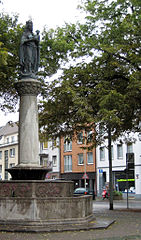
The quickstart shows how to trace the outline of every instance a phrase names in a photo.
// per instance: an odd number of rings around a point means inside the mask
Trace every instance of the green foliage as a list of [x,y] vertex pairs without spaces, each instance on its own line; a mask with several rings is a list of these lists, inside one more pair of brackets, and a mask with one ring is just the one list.
[[52,76],[53,74],[57,72],[57,71],[61,66],[61,65],[65,60],[67,63],[69,55],[68,53],[69,51],[73,52],[75,43],[74,44],[75,38],[74,34],[76,30],[76,26],[74,24],[70,25],[66,24],[66,26],[62,28],[59,27],[55,30],[51,29],[47,31],[45,28],[44,30],[41,45],[41,67],[43,70],[41,71],[41,75],[44,77],[48,76]]
[[122,196],[122,192],[118,191],[113,191],[113,196]]
[[[51,32],[44,32],[42,55],[44,60],[42,65],[45,77],[54,73],[60,68],[64,71],[59,80],[55,81],[48,86],[45,95],[46,101],[41,102],[40,124],[45,127],[48,134],[52,133],[57,134],[63,131],[73,131],[73,128],[94,127],[98,124],[102,127],[106,126],[106,130],[110,126],[113,139],[117,138],[123,131],[136,129],[141,118],[141,49],[140,45],[141,39],[141,25],[140,23],[141,17],[140,13],[141,7],[140,1],[136,1],[130,0],[126,1],[118,0],[111,1],[105,0],[84,0],[82,8],[87,12],[86,20],[84,24],[68,25]],[[96,131],[98,138],[100,133],[96,127]],[[46,52],[47,46],[49,46],[49,52]]]
[[7,64],[7,60],[8,52],[6,51],[7,50],[2,47],[3,43],[1,42],[0,42],[0,65],[6,65]]
[[7,109],[11,110],[15,107],[17,100],[17,96],[16,91],[14,87],[14,83],[17,78],[18,78],[19,64],[19,59],[18,55],[20,40],[21,33],[22,31],[22,27],[17,23],[18,21],[18,17],[16,16],[11,17],[7,15],[1,13],[0,16],[0,96],[2,104],[0,105],[0,109],[3,110]]

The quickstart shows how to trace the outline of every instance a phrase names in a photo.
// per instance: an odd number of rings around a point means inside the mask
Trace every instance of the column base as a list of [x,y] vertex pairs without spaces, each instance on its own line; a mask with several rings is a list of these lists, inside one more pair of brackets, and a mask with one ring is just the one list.
[[11,175],[12,176],[12,180],[45,180],[46,175],[50,170],[51,172],[51,169],[44,167],[36,166],[38,167],[34,166],[22,166],[18,165],[12,168],[6,169],[6,171],[8,171]]

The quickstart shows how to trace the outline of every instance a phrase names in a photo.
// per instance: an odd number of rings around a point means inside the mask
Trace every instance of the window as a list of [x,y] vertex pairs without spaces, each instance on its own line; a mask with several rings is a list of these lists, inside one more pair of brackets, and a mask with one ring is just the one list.
[[100,161],[104,161],[105,159],[105,148],[104,147],[100,147]]
[[127,146],[127,153],[133,153],[133,147],[132,143],[128,143]]
[[93,164],[93,153],[92,152],[88,152],[87,155],[87,163],[89,164]]
[[11,148],[13,149],[10,149],[10,157],[14,157],[15,155],[15,148]]
[[9,143],[9,138],[6,139],[7,143]]
[[0,159],[2,159],[2,151],[0,151]]
[[[4,151],[4,155],[5,169],[9,168],[8,167],[8,150],[6,150]],[[5,179],[8,180],[8,173],[9,172],[5,171]]]
[[70,139],[66,139],[68,138],[64,139],[64,152],[71,151],[72,151],[72,140]]
[[103,135],[104,133],[105,135],[105,128],[101,123],[99,126],[99,134]]
[[55,154],[53,157],[52,155],[52,160],[54,168],[56,165],[57,167],[57,156]]
[[11,163],[10,165],[10,169],[11,168],[15,166],[15,163]]
[[52,147],[56,147],[57,146],[57,142],[56,139],[52,139]]
[[78,154],[78,165],[83,165],[84,164],[83,153],[79,153],[81,154]]
[[123,157],[123,148],[122,144],[118,144],[117,147],[117,159],[122,159]]
[[11,138],[11,142],[14,142],[15,141],[15,137],[13,135]]
[[47,141],[43,143],[43,149],[48,149],[48,142]]
[[40,159],[40,165],[42,166],[46,166],[47,168],[49,160],[48,159],[48,155],[44,156],[43,158],[43,155]]
[[113,161],[114,159],[114,155],[113,146],[111,146],[111,157]]
[[0,165],[0,173],[2,173],[2,165]]
[[78,133],[77,138],[78,145],[79,144],[83,144],[83,132],[79,132],[81,133]]
[[87,132],[87,143],[88,143],[92,142],[93,138],[93,133],[94,132],[91,131]]
[[65,156],[64,157],[64,171],[67,172],[71,172],[72,170],[72,155],[67,155]]

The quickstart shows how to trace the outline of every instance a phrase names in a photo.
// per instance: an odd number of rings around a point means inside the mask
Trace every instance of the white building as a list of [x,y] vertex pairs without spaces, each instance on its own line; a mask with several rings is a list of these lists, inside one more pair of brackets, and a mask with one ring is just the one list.
[[52,168],[52,172],[51,172],[47,174],[47,178],[56,179],[60,178],[60,143],[59,138],[58,138],[54,140],[50,140],[45,142],[40,143],[40,165],[50,167]]
[[13,167],[18,164],[18,127],[17,123],[8,123],[4,126],[2,127],[0,127],[0,179],[2,180],[6,179],[7,180],[11,178],[11,175],[4,169]]
[[[128,180],[129,189],[133,185],[135,188],[135,198],[141,199],[141,134],[137,133],[130,133],[129,135],[125,134],[125,136],[120,138],[114,142],[112,142],[112,147],[111,151],[112,159],[112,164],[113,180],[114,188],[123,191],[128,188],[127,187],[127,178]],[[97,161],[97,189],[98,195],[101,195],[103,187],[104,187],[106,182],[108,183],[109,181],[109,171],[108,150],[108,143],[107,141],[102,145],[97,147],[96,153]],[[126,174],[124,170],[126,169],[126,153],[134,153],[134,168],[130,170],[128,176]]]
[[[5,169],[13,167],[18,164],[18,124],[16,123],[8,123],[4,126],[0,127],[0,179],[3,180],[8,180],[12,177],[11,176]],[[59,178],[60,174],[60,152],[59,143],[59,139],[56,140],[40,143],[40,150],[39,154],[40,158],[40,165],[48,167],[49,167],[53,170],[51,172],[47,174],[47,178]]]

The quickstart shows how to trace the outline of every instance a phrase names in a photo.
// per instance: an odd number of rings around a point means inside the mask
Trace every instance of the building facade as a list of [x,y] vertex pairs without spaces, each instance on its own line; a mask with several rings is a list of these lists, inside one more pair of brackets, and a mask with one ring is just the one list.
[[70,180],[74,181],[74,188],[81,187],[86,187],[90,189],[92,189],[96,192],[96,151],[94,147],[92,150],[85,149],[86,145],[85,145],[83,140],[84,132],[81,132],[77,137],[77,141],[76,139],[72,140],[64,137],[61,138],[60,143],[60,170],[61,178],[65,179],[66,180]]
[[5,169],[13,167],[18,164],[18,127],[17,123],[7,123],[6,125],[0,128],[0,179],[3,180],[8,180],[12,177],[11,176]]
[[[118,139],[114,142],[112,142],[111,154],[112,156],[112,165],[113,181],[114,189],[121,191],[126,191],[127,187],[129,188],[131,187],[135,187],[135,198],[141,198],[141,137],[139,133],[130,133],[129,135],[125,134],[125,136]],[[108,144],[106,140],[103,145],[97,147],[97,153],[96,151],[97,161],[97,189],[98,195],[101,195],[103,187],[109,182],[109,170],[108,149]],[[131,168],[129,168],[128,175],[126,170],[128,166],[126,162],[128,155],[132,156],[133,163]]]
[[[12,177],[11,176],[5,169],[13,167],[17,165],[18,163],[18,124],[16,123],[8,123],[4,126],[0,127],[0,179],[3,180],[8,180]],[[59,178],[60,176],[60,158],[59,139],[55,139],[57,140],[52,140],[48,141],[39,143],[40,146],[39,151],[39,163],[41,166],[45,166],[51,168],[52,170],[51,172],[47,174],[46,178]]]
[[40,142],[40,165],[48,167],[52,169],[52,171],[47,174],[46,178],[49,179],[56,179],[60,178],[60,142],[58,137],[57,139],[53,140],[46,141],[44,142]]

